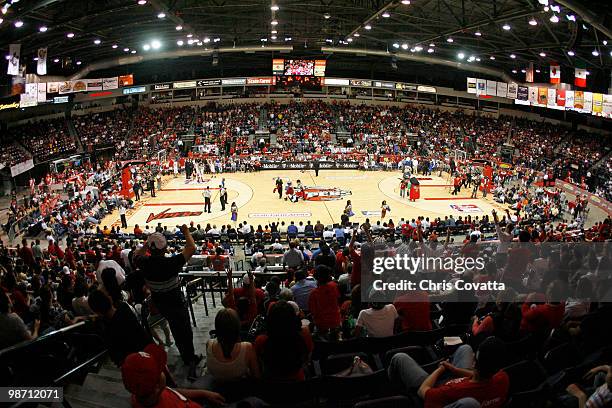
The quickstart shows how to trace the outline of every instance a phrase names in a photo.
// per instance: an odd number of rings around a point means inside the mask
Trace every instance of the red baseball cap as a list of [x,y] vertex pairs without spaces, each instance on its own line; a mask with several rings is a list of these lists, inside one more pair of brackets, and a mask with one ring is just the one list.
[[123,382],[126,389],[136,396],[146,396],[152,393],[159,382],[160,376],[164,369],[167,363],[167,354],[163,348],[155,344],[150,344],[145,347],[143,351],[133,353],[127,356],[121,367]]

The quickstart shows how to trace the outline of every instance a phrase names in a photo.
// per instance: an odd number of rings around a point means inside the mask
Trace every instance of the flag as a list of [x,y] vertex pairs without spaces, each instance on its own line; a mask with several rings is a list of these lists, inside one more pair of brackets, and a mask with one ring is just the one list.
[[534,82],[534,67],[533,62],[530,62],[529,65],[528,69],[526,71],[526,82]]
[[10,44],[9,50],[7,74],[15,76],[20,74],[20,44]]
[[560,67],[558,64],[554,63],[554,64],[550,66],[550,83],[555,84],[560,83],[560,76],[561,72]]
[[557,92],[556,97],[557,97],[556,101],[556,105],[559,106],[565,106],[566,96],[566,90],[564,89],[558,89]]
[[575,68],[575,78],[574,82],[575,86],[582,87],[586,87],[586,76],[587,76],[586,72],[587,72],[585,68],[577,68],[579,67]]
[[37,62],[37,74],[40,75],[46,75],[47,73],[47,48],[39,48],[37,54],[38,59]]

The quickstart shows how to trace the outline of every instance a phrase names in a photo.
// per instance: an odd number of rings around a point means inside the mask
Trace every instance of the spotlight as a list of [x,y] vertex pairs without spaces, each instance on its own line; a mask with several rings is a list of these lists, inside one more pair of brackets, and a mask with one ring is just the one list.
[[532,18],[529,21],[529,25],[533,26],[537,26],[538,23],[536,19]]
[[214,38],[213,41],[215,43],[220,42],[220,38]]
[[574,51],[570,50],[566,53],[570,56],[574,56],[575,55]]
[[113,44],[112,47],[114,49],[118,48],[118,45],[117,44]]
[[571,14],[567,14],[566,17],[567,20],[570,21],[575,22],[576,20],[576,19],[575,15]]
[[205,37],[203,41],[204,43],[208,43],[210,42],[210,38],[209,37]]
[[55,63],[59,63],[60,60],[57,58],[56,58],[52,61]]
[[132,50],[131,53],[132,54],[136,54],[137,51],[136,50]]
[[157,18],[162,19],[163,19],[167,16],[166,15],[164,12],[160,12],[157,16]]
[[558,23],[559,21],[559,17],[555,14],[553,14],[550,18],[549,20],[553,23]]
[[465,58],[465,54],[462,52],[461,52],[457,54],[458,59],[463,60]]
[[157,50],[155,49],[159,49],[161,46],[161,42],[158,40],[152,40],[151,43],[151,48]]
[[152,47],[148,44],[144,44],[143,46],[143,50],[145,51],[149,51],[151,48]]
[[270,7],[272,11],[277,11],[279,10],[279,6],[277,5],[273,5]]
[[83,63],[81,61],[77,61],[76,64],[76,65],[80,65]]
[[140,5],[144,5],[148,2],[145,0],[138,0],[137,4]]
[[383,12],[381,16],[384,18],[388,18],[390,17],[390,13],[389,13],[385,11],[386,12]]
[[271,30],[271,34],[276,34],[279,32],[276,30]]
[[546,53],[542,52],[540,52],[539,55],[541,57],[546,57]]
[[131,50],[128,48],[124,48],[123,50],[124,52],[128,52]]
[[392,46],[397,49],[398,48],[400,47],[400,44],[396,43],[395,44],[394,42]]
[[592,55],[596,57],[600,55],[599,54],[598,49],[597,51],[596,49],[592,51]]
[[490,56],[489,58],[490,60],[494,60],[497,58],[494,56]]
[[506,24],[503,25],[502,28],[507,31],[508,31],[512,28],[511,27],[510,25],[506,23]]
[[354,37],[360,37],[360,34],[358,33],[354,33]]
[[368,24],[363,27],[367,30],[371,30],[372,28],[372,26]]
[[430,42],[429,47],[435,47],[436,46],[435,43],[431,43]]
[[182,46],[184,45],[184,41],[182,40],[178,40],[177,43],[178,46]]
[[347,42],[351,42],[354,40],[352,38],[348,38],[347,41]]
[[419,45],[418,45],[416,46],[415,47],[415,51],[419,52],[423,50],[423,47]]
[[526,73],[526,71],[527,70],[523,69],[522,68],[521,73]]
[[94,42],[95,45],[99,45],[101,42],[101,40],[99,39],[95,39]]
[[405,50],[408,49],[408,44],[404,43],[401,45],[401,48]]
[[474,34],[474,35],[479,37],[483,35],[482,34],[480,31],[476,31]]
[[401,0],[401,4],[406,5],[410,5],[411,3],[411,1],[409,0]]
[[432,52],[433,54],[435,50],[433,49],[435,48],[428,48],[427,52],[431,54]]
[[447,38],[447,42],[449,43],[453,43],[454,41],[452,37],[448,37],[450,38]]
[[43,33],[47,31],[48,31],[48,28],[46,26],[42,26],[39,28],[39,32]]
[[269,23],[273,26],[274,26],[278,25],[278,21],[277,20],[273,20]]
[[175,27],[176,31],[181,31],[183,29],[182,25],[178,25]]
[[332,16],[328,13],[326,13],[322,16],[326,19],[330,19],[331,17]]
[[536,73],[540,73],[541,71],[538,69],[535,70]]
[[287,42],[292,40],[292,37],[285,37],[284,41],[285,40]]
[[513,68],[512,73],[517,74],[517,70],[515,68],[514,70]]
[[14,22],[14,26],[17,28],[19,28],[23,26],[24,25],[23,21],[19,20],[18,20]]
[[270,38],[273,40],[276,40],[277,38],[277,36],[276,35],[272,35]]
[[514,54],[510,54],[510,58],[515,59],[516,59],[516,55]]
[[67,33],[66,36],[68,38],[74,38],[75,34],[71,32],[72,33]]

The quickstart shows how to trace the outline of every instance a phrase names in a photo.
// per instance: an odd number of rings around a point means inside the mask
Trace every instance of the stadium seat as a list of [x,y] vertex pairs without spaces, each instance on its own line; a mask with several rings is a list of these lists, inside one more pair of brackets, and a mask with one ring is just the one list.
[[364,401],[359,402],[354,405],[354,408],[409,408],[414,405],[412,405],[412,400],[405,396],[393,396],[389,397],[381,398]]
[[530,407],[536,408],[543,407],[549,390],[546,372],[540,363],[535,360],[524,360],[503,369],[508,375],[510,380],[509,399],[508,406],[514,408]]

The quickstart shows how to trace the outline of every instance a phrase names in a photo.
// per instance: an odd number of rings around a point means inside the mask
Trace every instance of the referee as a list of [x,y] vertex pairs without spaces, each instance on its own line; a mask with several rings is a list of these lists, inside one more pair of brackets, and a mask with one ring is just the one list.
[[187,226],[182,224],[181,231],[184,235],[186,243],[182,252],[170,257],[166,257],[167,242],[163,234],[157,232],[150,235],[145,246],[137,250],[134,254],[134,262],[138,267],[151,291],[151,299],[161,314],[168,322],[183,362],[189,367],[189,378],[197,378],[196,369],[197,365],[202,359],[201,355],[196,356],[193,343],[193,335],[186,301],[180,287],[179,273],[182,272],[182,268],[195,252],[196,248],[193,238]]
[[209,186],[207,186],[205,191],[202,194],[204,198],[204,212],[212,213],[211,212],[211,194]]

